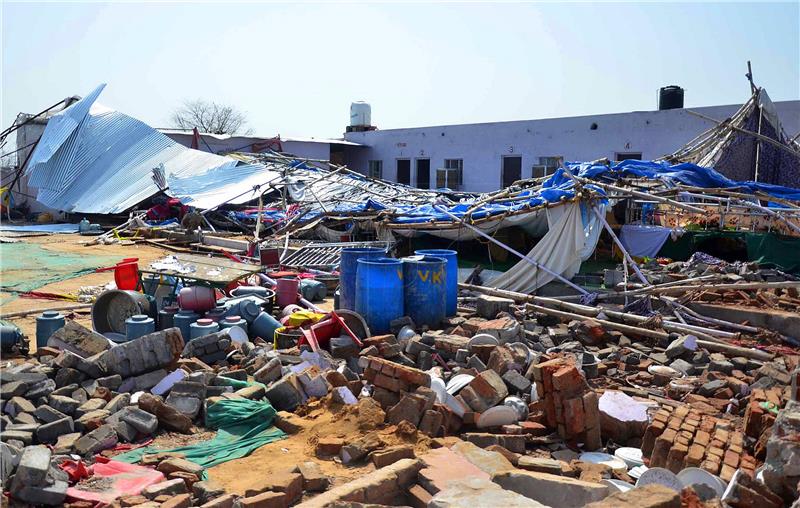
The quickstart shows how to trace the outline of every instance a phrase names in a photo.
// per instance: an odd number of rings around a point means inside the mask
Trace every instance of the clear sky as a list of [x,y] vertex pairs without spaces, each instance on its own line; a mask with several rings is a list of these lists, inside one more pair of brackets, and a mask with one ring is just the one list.
[[98,101],[157,127],[167,127],[171,111],[185,99],[204,98],[237,106],[247,113],[250,127],[259,135],[340,137],[348,121],[350,101],[365,100],[372,104],[373,125],[386,128],[553,117],[655,109],[658,87],[675,83],[686,88],[686,106],[741,103],[750,95],[745,75],[747,59],[752,60],[756,82],[766,88],[773,100],[800,99],[800,3],[498,3],[155,3],[43,3],[2,1],[2,127],[8,126],[19,111],[36,112],[69,95],[85,95],[101,82],[109,84]]

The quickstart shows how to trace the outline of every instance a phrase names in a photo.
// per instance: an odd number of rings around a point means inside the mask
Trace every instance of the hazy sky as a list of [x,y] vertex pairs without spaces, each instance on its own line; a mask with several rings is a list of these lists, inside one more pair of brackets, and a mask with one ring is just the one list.
[[348,121],[350,101],[365,100],[372,104],[373,124],[385,128],[567,116],[655,109],[658,86],[677,84],[686,88],[686,106],[742,103],[750,94],[744,75],[748,58],[753,64],[756,83],[765,87],[774,100],[800,99],[800,3],[539,3],[204,3],[18,3],[2,1],[2,128],[9,125],[19,111],[36,112],[69,95],[85,95],[101,82],[109,83],[98,101],[157,127],[167,127],[171,111],[185,99],[202,98],[232,104],[247,112],[250,126],[259,135],[341,136]]

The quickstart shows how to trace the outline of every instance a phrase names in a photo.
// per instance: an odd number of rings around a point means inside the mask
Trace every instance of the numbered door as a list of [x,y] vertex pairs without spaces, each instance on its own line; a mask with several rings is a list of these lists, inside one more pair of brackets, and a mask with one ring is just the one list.
[[521,179],[522,175],[521,171],[522,167],[522,156],[504,156],[502,160],[501,185],[502,188],[508,187],[516,181]]
[[397,183],[408,185],[412,184],[411,183],[411,176],[410,171],[411,165],[409,159],[397,159]]
[[422,189],[430,189],[430,159],[416,159],[416,187]]

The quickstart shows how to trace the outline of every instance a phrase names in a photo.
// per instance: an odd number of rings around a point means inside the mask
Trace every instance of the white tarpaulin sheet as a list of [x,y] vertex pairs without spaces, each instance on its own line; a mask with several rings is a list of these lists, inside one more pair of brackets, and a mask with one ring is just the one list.
[[[526,256],[535,262],[568,279],[574,276],[580,268],[580,264],[594,251],[602,227],[597,220],[592,220],[590,215],[585,226],[582,216],[581,204],[569,203],[548,210],[549,231],[530,251]],[[498,277],[490,281],[488,285],[495,288],[525,293],[530,293],[553,280],[555,276],[531,264],[527,260],[522,260]]]

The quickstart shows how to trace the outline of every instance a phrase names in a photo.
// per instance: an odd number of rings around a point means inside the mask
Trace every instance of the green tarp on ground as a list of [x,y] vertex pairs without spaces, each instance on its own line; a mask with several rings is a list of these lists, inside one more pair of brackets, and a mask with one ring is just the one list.
[[0,290],[12,292],[25,292],[32,291],[48,284],[75,277],[87,273],[93,272],[96,268],[113,265],[121,259],[117,257],[109,256],[93,256],[91,249],[87,249],[86,253],[64,253],[53,250],[45,249],[36,244],[20,242],[8,244],[4,243],[0,244],[0,264],[2,268],[0,275]]
[[[686,261],[695,251],[702,251],[722,258],[725,252],[733,254],[735,249],[739,250],[741,261],[746,255],[746,260],[757,262],[762,266],[773,267],[792,273],[800,273],[800,238],[795,238],[769,233],[757,233],[733,231],[688,231],[676,241],[669,239],[659,252],[659,256],[681,261]],[[719,248],[720,252],[714,251]]]
[[239,399],[223,399],[209,406],[206,413],[206,427],[219,430],[213,439],[191,445],[170,449],[158,449],[154,447],[143,447],[115,456],[114,460],[130,463],[138,462],[143,455],[162,452],[181,453],[185,459],[207,468],[232,460],[247,456],[263,445],[285,438],[286,434],[272,425],[276,412],[268,401],[256,401],[243,398]]

